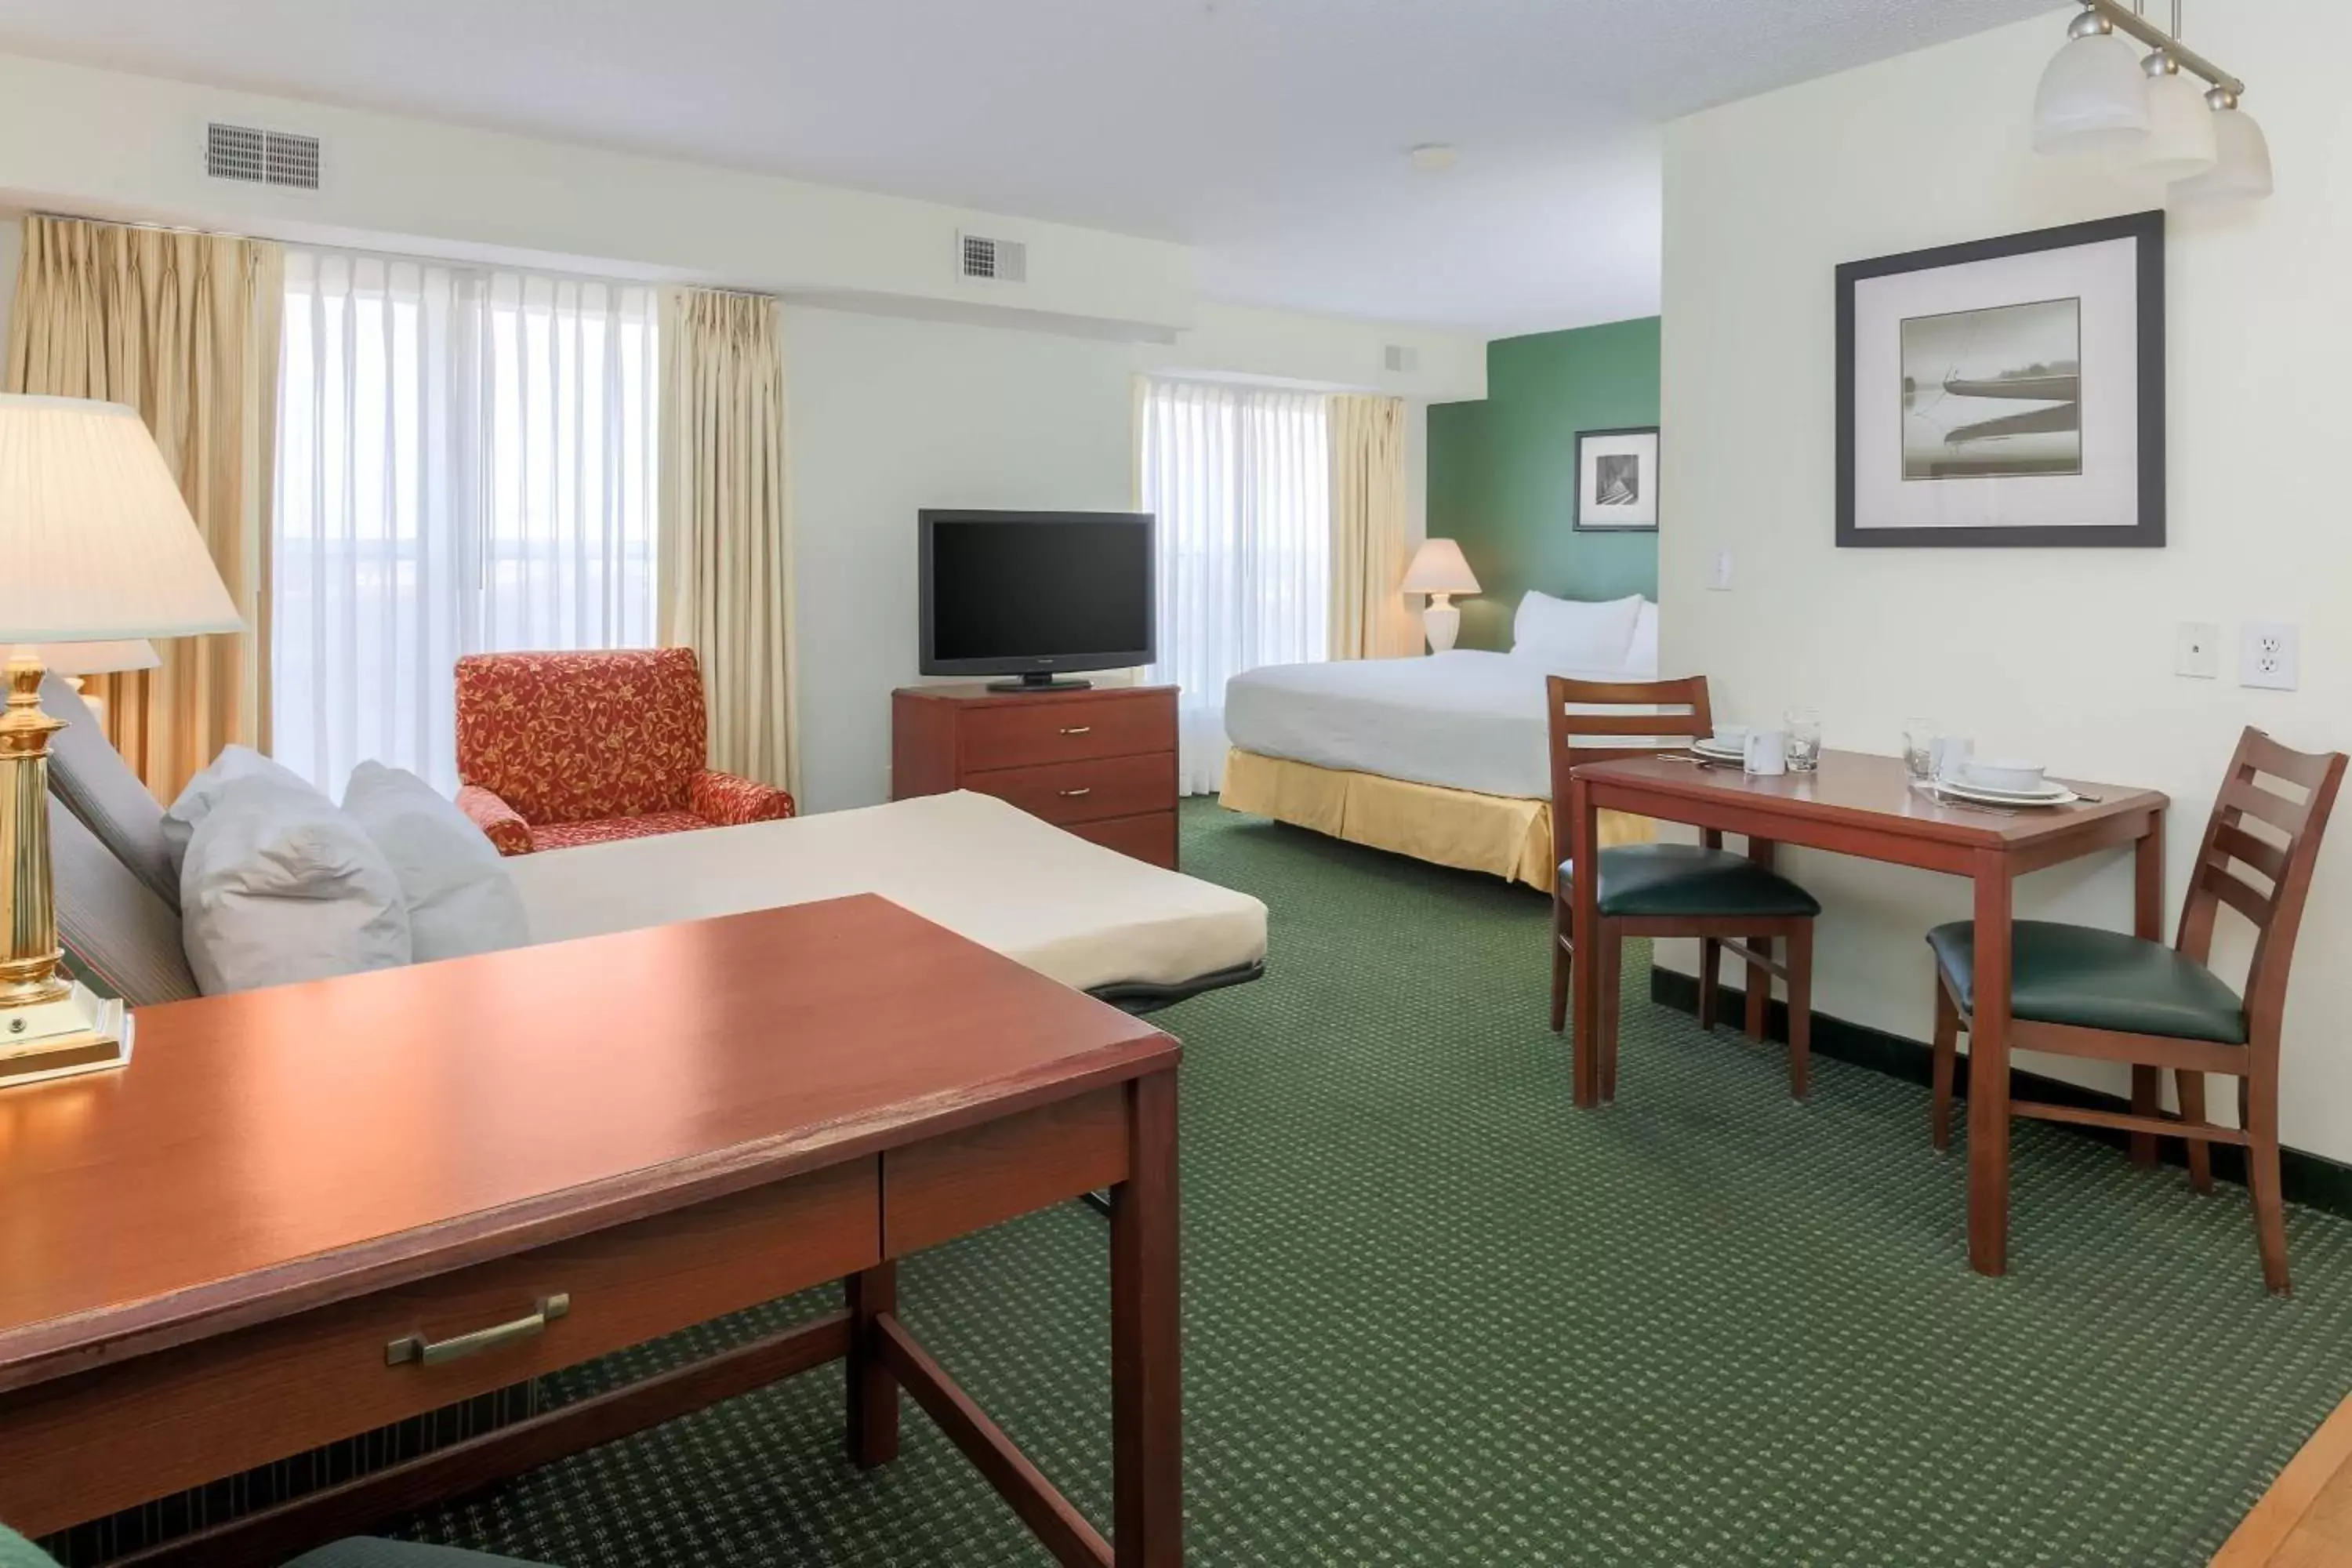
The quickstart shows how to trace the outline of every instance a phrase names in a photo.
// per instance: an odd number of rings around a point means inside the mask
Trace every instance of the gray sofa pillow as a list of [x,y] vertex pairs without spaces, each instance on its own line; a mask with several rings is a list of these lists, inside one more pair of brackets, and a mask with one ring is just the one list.
[[150,889],[175,914],[179,907],[178,877],[163,835],[163,808],[106,737],[87,705],[59,677],[47,676],[41,688],[42,708],[68,725],[51,738],[49,770],[51,792],[137,881]]
[[118,996],[135,1008],[195,997],[199,991],[183,949],[180,917],[137,878],[54,795],[48,803],[53,872],[60,938],[69,972],[102,995]]

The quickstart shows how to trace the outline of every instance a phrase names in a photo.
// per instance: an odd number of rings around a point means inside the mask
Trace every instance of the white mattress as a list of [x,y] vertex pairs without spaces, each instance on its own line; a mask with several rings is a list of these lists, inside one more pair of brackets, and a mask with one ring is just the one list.
[[1265,667],[1234,678],[1227,684],[1223,720],[1232,744],[1263,755],[1495,795],[1547,799],[1551,795],[1545,679],[1554,674],[1600,681],[1649,679],[1628,671],[1557,669],[1527,656],[1456,649],[1426,657]]
[[1076,989],[1129,983],[1176,984],[1263,960],[1266,950],[1266,909],[1256,899],[1093,845],[989,795],[960,792],[856,810],[542,852],[509,860],[535,942],[552,942],[872,891]]

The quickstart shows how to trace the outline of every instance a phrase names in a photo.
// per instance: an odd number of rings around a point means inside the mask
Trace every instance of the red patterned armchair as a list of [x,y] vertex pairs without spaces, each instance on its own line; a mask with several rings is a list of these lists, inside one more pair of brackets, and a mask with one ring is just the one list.
[[506,856],[611,840],[791,817],[795,805],[784,790],[708,768],[705,697],[697,656],[688,648],[475,655],[459,658],[456,672],[457,758],[461,784],[457,803]]

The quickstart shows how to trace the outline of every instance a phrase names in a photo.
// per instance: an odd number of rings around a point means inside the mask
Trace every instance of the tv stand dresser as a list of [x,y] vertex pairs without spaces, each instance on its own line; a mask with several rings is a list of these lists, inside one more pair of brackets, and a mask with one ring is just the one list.
[[894,800],[964,789],[995,795],[1088,840],[1171,870],[1177,864],[1177,688],[1103,686],[1085,690],[992,691],[980,683],[902,687],[893,693],[892,794]]

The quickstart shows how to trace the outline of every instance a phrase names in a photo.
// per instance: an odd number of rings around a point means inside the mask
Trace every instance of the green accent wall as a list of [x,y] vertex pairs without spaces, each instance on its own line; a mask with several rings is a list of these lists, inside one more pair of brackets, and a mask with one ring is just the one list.
[[1435,405],[1428,411],[1427,529],[1430,535],[1457,539],[1485,591],[1458,602],[1464,612],[1460,647],[1507,649],[1512,618],[1521,594],[1531,587],[1560,597],[1599,600],[1639,593],[1654,600],[1657,590],[1657,534],[1574,531],[1576,432],[1657,425],[1660,407],[1660,320],[1656,317],[1496,341],[1487,347],[1487,397],[1482,401]]

